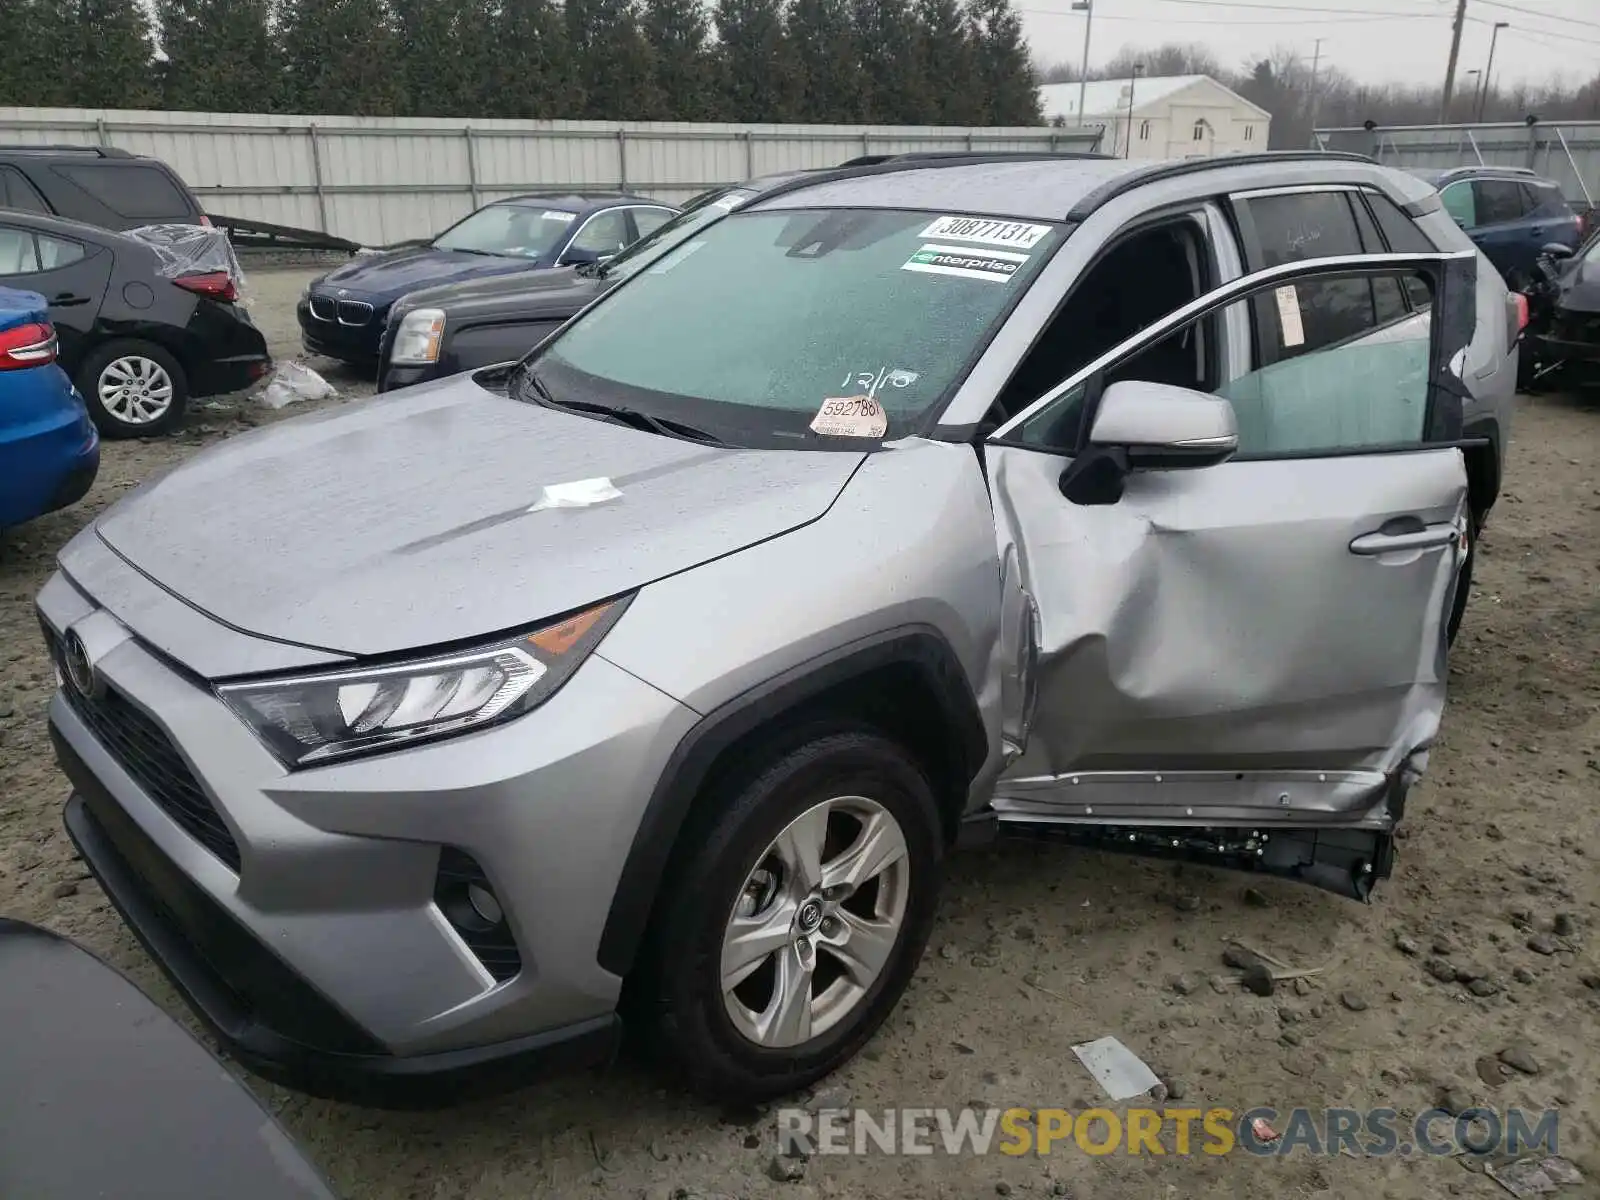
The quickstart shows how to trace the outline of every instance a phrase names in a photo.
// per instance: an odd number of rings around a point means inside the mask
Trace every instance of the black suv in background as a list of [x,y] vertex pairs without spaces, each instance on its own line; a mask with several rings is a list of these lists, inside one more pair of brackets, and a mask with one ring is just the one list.
[[153,224],[209,224],[199,202],[180,177],[162,161],[108,146],[0,146],[0,207],[61,217],[118,231]]

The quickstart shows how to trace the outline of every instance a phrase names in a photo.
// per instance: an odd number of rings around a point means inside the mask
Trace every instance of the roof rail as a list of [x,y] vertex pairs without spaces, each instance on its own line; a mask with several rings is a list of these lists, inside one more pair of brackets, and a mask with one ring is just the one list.
[[91,154],[103,158],[129,158],[134,157],[130,152],[122,148],[104,145],[62,144],[0,144],[0,154],[9,152],[46,154],[65,153]]
[[1234,166],[1265,165],[1292,162],[1321,163],[1331,161],[1343,161],[1379,165],[1373,157],[1355,152],[1312,150],[1295,150],[1219,156],[1159,162],[1141,170],[1137,168],[1107,181],[1081,197],[1066,215],[1067,220],[1081,221],[1107,202],[1133,189],[1156,181]]
[[1480,172],[1507,174],[1538,178],[1538,172],[1529,167],[1492,164],[1467,164],[1444,169],[1440,173],[1440,178]]

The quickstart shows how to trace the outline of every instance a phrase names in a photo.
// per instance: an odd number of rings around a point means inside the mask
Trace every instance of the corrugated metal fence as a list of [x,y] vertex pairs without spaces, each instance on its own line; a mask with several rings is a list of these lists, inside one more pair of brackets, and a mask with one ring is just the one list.
[[1593,208],[1600,199],[1600,121],[1579,122],[1543,122],[1321,129],[1315,131],[1315,148],[1361,152],[1390,165],[1409,168],[1436,169],[1474,165],[1526,167],[1560,183],[1569,202],[1578,207]]
[[107,144],[165,160],[189,183],[210,212],[322,231],[373,246],[434,233],[480,204],[520,192],[543,190],[630,190],[667,201],[680,201],[709,187],[773,172],[829,166],[859,155],[940,150],[1095,150],[1101,129],[758,125],[675,123],[372,118],[0,107],[0,144],[37,143]]

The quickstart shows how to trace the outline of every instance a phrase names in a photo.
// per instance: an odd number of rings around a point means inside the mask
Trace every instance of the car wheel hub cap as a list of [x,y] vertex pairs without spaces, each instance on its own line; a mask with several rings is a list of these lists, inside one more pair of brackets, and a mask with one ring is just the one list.
[[843,796],[821,802],[792,820],[760,856],[734,902],[724,932],[720,967],[724,1007],[734,1026],[749,1040],[764,1047],[791,1047],[819,1037],[857,1010],[887,967],[902,934],[910,884],[910,862],[904,834],[895,818],[878,802],[861,796]]
[[159,363],[142,356],[131,355],[114,360],[103,369],[97,382],[97,395],[103,407],[121,422],[134,425],[150,424],[167,413],[173,401],[174,389],[171,377]]

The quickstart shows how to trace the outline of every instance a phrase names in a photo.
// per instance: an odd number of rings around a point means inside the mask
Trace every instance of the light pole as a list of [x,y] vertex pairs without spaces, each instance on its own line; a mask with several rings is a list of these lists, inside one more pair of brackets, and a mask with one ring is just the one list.
[[1484,110],[1491,85],[1493,65],[1498,36],[1500,30],[1511,27],[1509,22],[1496,22],[1493,27],[1489,57],[1480,82],[1480,92],[1476,115],[1476,121],[1480,123],[1484,120]]
[[1144,64],[1140,63],[1133,66],[1129,89],[1128,113],[1124,151],[1124,159],[1131,158],[1131,144],[1134,110],[1136,82],[1145,70]]
[[1482,69],[1472,69],[1465,73],[1466,77],[1473,80],[1473,98],[1469,113],[1469,118],[1477,109],[1478,98],[1482,87]]
[[1092,26],[1093,0],[1073,0],[1072,11],[1082,11],[1085,15],[1085,25],[1082,62],[1080,72],[1080,88],[1078,108],[1078,125],[1082,126],[1085,120],[1084,107],[1086,96],[1087,72],[1089,63],[1090,41]]

